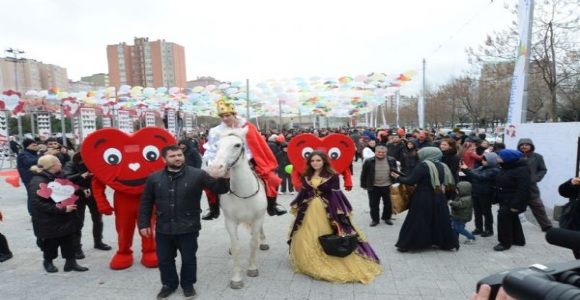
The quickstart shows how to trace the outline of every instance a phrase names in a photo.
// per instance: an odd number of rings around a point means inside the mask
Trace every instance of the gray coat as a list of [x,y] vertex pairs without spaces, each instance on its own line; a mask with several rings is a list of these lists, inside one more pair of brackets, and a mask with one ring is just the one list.
[[546,174],[547,170],[542,154],[535,153],[535,146],[530,138],[521,138],[518,143],[518,151],[522,144],[527,144],[531,145],[531,150],[529,154],[525,154],[525,158],[530,169],[531,183],[531,198],[535,199],[540,197],[540,192],[537,183],[541,181]]

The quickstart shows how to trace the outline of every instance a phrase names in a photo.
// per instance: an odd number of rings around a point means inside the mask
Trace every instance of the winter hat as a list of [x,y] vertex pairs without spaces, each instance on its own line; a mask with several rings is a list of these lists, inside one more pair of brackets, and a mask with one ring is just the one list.
[[505,149],[503,150],[502,150],[497,153],[503,162],[504,163],[508,163],[516,161],[523,157],[523,154],[519,151],[511,149]]

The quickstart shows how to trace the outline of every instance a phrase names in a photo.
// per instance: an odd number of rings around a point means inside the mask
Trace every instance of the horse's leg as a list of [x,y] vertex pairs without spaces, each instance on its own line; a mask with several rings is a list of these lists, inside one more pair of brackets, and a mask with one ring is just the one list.
[[260,229],[260,247],[259,245],[260,250],[266,251],[264,250],[269,250],[269,246],[267,242],[266,241],[266,237],[264,231],[263,224],[262,227]]
[[225,222],[226,228],[230,237],[230,249],[233,259],[234,268],[233,269],[233,275],[230,282],[230,287],[233,289],[239,289],[243,287],[243,284],[241,272],[241,268],[239,259],[240,251],[240,247],[238,237],[238,226],[237,222],[226,217]]
[[250,254],[247,275],[251,277],[258,277],[258,270],[256,262],[256,254],[258,246],[260,242],[260,236],[262,232],[262,228],[264,220],[263,214],[261,217],[253,222],[251,229]]

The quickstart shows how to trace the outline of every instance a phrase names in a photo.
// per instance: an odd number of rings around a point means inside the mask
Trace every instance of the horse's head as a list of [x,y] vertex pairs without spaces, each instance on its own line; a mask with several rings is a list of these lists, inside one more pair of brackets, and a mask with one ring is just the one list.
[[246,134],[249,128],[245,127],[243,128],[239,128],[227,130],[220,135],[217,144],[217,152],[214,159],[209,163],[208,168],[209,173],[219,177],[223,177],[227,171],[239,163],[248,163],[245,160]]

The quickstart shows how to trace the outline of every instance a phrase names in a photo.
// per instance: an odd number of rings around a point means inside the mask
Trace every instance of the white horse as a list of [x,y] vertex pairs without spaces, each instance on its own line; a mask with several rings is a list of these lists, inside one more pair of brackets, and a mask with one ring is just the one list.
[[268,250],[269,246],[265,241],[263,226],[267,204],[267,199],[263,183],[252,170],[245,154],[245,138],[248,128],[244,128],[228,130],[221,135],[217,144],[217,153],[214,159],[209,163],[208,171],[221,177],[229,172],[230,180],[230,193],[220,195],[220,205],[224,215],[226,228],[231,240],[230,252],[233,257],[234,266],[233,275],[230,282],[231,289],[239,289],[243,287],[242,269],[240,265],[240,244],[238,238],[238,225],[243,224],[249,224],[251,233],[249,263],[247,271],[247,275],[251,277],[257,277],[259,273],[256,263],[256,251],[259,244],[261,250]]

